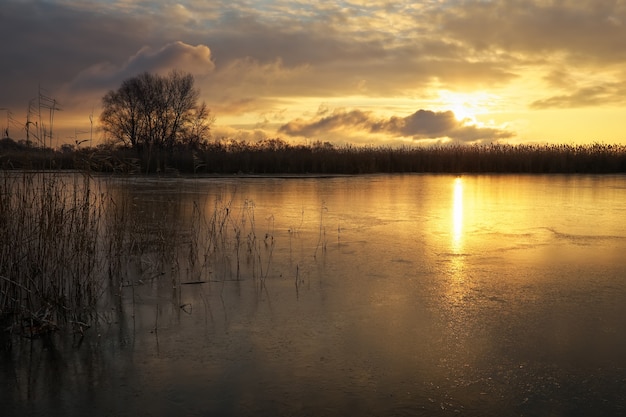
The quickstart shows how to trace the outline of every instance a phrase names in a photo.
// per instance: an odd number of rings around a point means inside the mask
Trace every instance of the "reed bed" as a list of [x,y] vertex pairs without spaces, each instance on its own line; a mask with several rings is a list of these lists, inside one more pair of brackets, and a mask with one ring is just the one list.
[[[122,306],[120,299],[128,294],[135,301],[135,287],[148,284],[168,287],[176,291],[182,285],[193,283],[225,282],[231,280],[254,280],[262,288],[269,273],[274,245],[273,219],[268,219],[267,231],[258,234],[253,201],[247,199],[236,205],[233,197],[216,196],[214,200],[195,201],[191,207],[182,203],[180,196],[174,195],[148,205],[137,203],[132,187],[122,186],[116,195],[102,181],[84,173],[24,172],[4,172],[0,184],[0,329],[29,337],[39,337],[63,328],[81,332],[105,318],[107,322],[119,321],[121,317],[103,317],[99,311],[105,311],[107,315],[123,314],[122,308],[112,313],[111,306]],[[123,290],[132,287],[130,294]]]
[[75,149],[66,148],[62,151],[0,145],[0,167],[5,169],[72,168],[87,169],[99,172],[148,173],[171,175],[180,173],[213,174],[358,174],[381,173],[620,173],[626,172],[626,145],[596,143],[588,145],[558,144],[533,145],[483,144],[472,145],[460,144],[429,146],[336,146],[326,142],[316,142],[310,145],[294,145],[279,139],[268,139],[258,142],[250,142],[225,139],[199,144],[193,147],[180,146],[169,149],[152,149],[149,153],[113,146]]
[[296,174],[359,174],[382,173],[621,173],[626,172],[626,146],[598,144],[588,145],[513,145],[499,144],[477,145],[447,145],[424,147],[345,146],[337,147],[327,143],[318,143],[311,146],[294,146],[279,141],[271,144],[214,143],[201,153],[197,153],[196,158],[202,161],[201,172],[213,173]]
[[88,175],[61,178],[62,174],[24,172],[16,175],[4,174],[0,182],[0,315],[5,328],[32,336],[56,330],[61,323],[71,323],[78,327],[87,326],[93,317],[94,307],[101,291],[101,285],[95,277],[99,269],[98,240],[102,207],[99,196]]

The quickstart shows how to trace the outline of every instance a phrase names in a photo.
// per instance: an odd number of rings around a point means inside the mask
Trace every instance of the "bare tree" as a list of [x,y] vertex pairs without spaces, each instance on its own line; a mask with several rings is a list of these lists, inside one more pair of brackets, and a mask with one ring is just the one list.
[[183,136],[182,144],[190,148],[196,149],[210,136],[210,126],[214,123],[215,119],[204,102],[201,105],[197,107],[191,116],[189,123],[185,124]]
[[199,90],[194,87],[194,79],[192,75],[173,70],[167,77],[146,72],[126,80],[122,84],[117,90],[108,92],[103,98],[103,111],[100,117],[104,130],[112,136],[115,140],[139,150],[146,148],[162,148],[171,149],[178,144],[197,144],[207,138],[214,119],[204,103],[198,105]]

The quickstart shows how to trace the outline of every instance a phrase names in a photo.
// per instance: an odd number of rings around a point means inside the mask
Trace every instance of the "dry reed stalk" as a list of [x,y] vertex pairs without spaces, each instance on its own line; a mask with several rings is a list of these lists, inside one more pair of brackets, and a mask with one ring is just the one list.
[[98,182],[86,174],[14,173],[0,177],[0,324],[14,332],[36,336],[70,324],[81,333],[99,320],[98,308],[118,305],[119,314],[123,314],[119,301],[125,287],[132,286],[133,308],[135,299],[135,286],[168,276],[171,280],[176,304],[181,305],[179,288],[183,281],[181,276],[186,273],[186,282],[206,282],[211,269],[220,268],[226,275],[222,279],[242,279],[244,271],[263,286],[269,274],[275,242],[272,216],[268,220],[268,229],[263,240],[257,237],[254,201],[245,200],[239,211],[234,209],[234,195],[228,199],[218,196],[212,204],[193,203],[190,216],[180,216],[183,211],[179,199],[171,198],[159,205],[159,213],[148,212],[136,204],[131,193],[114,197],[109,188],[103,193]]
[[6,174],[0,184],[0,238],[0,274],[4,279],[0,280],[0,291],[4,295],[0,311],[0,315],[12,329],[33,336],[56,329],[59,323],[78,322],[85,323],[91,320],[101,287],[96,277],[98,268],[98,240],[100,219],[102,215],[100,196],[96,191],[89,175],[75,176],[71,181],[58,174],[25,172],[16,175]]

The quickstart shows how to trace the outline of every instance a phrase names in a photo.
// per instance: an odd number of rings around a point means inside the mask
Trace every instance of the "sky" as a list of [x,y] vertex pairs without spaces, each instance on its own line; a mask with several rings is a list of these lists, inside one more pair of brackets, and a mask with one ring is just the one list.
[[103,139],[98,127],[102,96],[120,86],[122,81],[145,71],[164,74],[176,69],[192,74],[206,104],[215,116],[212,139],[258,140],[277,137],[299,145],[319,141],[340,144],[398,146],[449,143],[562,143],[567,144],[626,143],[626,0],[343,0],[324,1],[282,0],[188,0],[174,1],[118,0],[0,0],[0,127],[15,139],[24,139],[29,106],[37,111],[40,93],[44,97],[42,123],[53,128],[52,146],[90,138],[96,143]]

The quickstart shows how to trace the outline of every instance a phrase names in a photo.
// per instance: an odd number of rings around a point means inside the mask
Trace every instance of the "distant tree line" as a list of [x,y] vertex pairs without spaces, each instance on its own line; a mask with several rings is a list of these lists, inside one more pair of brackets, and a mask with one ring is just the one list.
[[203,142],[190,147],[178,143],[170,149],[139,153],[131,146],[109,145],[81,148],[67,147],[61,150],[26,146],[4,138],[0,143],[0,169],[78,169],[111,173],[172,175],[187,174],[217,175],[226,174],[295,175],[318,174],[328,175],[343,174],[404,173],[626,173],[626,146],[605,144],[581,145],[513,145],[499,144],[477,145],[443,145],[426,147],[346,146],[335,146],[327,142],[316,142],[308,146],[290,144],[280,139],[268,139],[255,143],[232,140],[218,140]]

